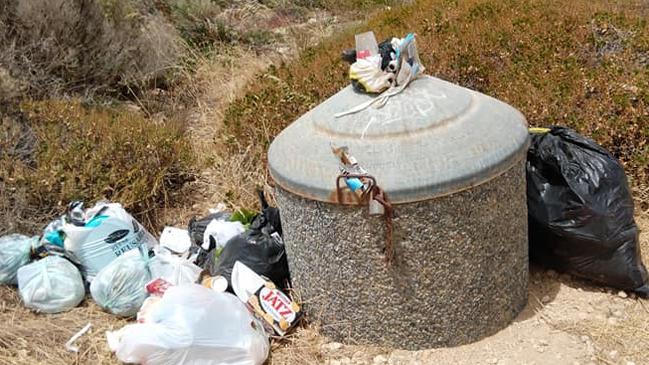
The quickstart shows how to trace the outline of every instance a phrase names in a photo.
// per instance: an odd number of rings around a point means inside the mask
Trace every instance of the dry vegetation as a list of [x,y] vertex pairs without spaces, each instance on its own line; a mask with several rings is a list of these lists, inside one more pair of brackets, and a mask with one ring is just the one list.
[[191,138],[206,138],[186,133],[194,112],[202,101],[203,93],[199,72],[219,59],[230,64],[233,75],[251,71],[237,68],[236,53],[254,58],[276,46],[284,35],[276,30],[288,25],[306,21],[314,4],[287,1],[217,0],[5,0],[0,2],[0,174],[0,234],[11,232],[35,233],[71,199],[97,200],[103,198],[119,200],[154,232],[160,227],[160,213],[168,206],[191,204],[184,195],[175,194],[183,184],[194,179],[201,167],[196,165],[197,158]]
[[85,94],[114,93],[122,89],[149,82],[168,76],[170,70],[174,68],[181,56],[179,37],[174,27],[159,14],[147,11],[144,3],[126,1],[50,0],[5,0],[0,5],[0,46],[4,50],[0,56],[0,69],[12,79],[3,80],[3,83],[12,83],[15,87],[3,87],[4,92],[19,96],[28,95],[32,97],[53,96],[74,92]]
[[563,1],[556,0],[536,1],[527,0],[483,1],[422,0],[381,14],[358,26],[305,50],[299,60],[275,67],[260,75],[243,98],[232,104],[226,113],[224,140],[233,156],[244,156],[261,169],[264,165],[266,149],[274,136],[297,117],[337,91],[347,83],[346,65],[338,60],[341,48],[353,46],[353,33],[372,28],[380,39],[415,31],[421,57],[430,74],[485,93],[508,102],[521,110],[532,126],[567,125],[594,138],[621,159],[632,181],[639,202],[643,210],[649,209],[649,27],[647,21],[649,7],[645,1],[593,1],[585,0]]
[[[9,182],[7,190],[0,194],[0,205],[6,221],[17,223],[22,219],[33,225],[35,216],[56,214],[62,204],[75,200],[83,200],[87,197],[101,197],[118,202],[138,213],[138,218],[151,226],[149,219],[155,218],[156,207],[165,205],[170,191],[177,189],[188,179],[186,166],[192,166],[192,157],[180,124],[169,122],[154,123],[138,113],[130,112],[125,108],[88,107],[75,100],[24,103],[21,108],[23,117],[30,122],[29,135],[33,139],[28,143],[20,138],[7,138],[0,160],[0,179]],[[19,224],[15,226],[10,225],[2,227],[8,231],[23,231],[26,227]],[[26,146],[32,147],[30,151],[18,151]]]

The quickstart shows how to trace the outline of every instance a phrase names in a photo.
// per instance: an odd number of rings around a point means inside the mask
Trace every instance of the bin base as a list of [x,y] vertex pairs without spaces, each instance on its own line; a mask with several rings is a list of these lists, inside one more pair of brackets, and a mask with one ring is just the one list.
[[523,159],[502,175],[474,188],[426,201],[395,206],[394,233],[395,260],[390,267],[384,260],[385,225],[382,217],[368,216],[367,207],[350,207],[308,200],[278,188],[276,198],[281,211],[285,241],[293,283],[309,316],[320,322],[323,333],[338,342],[369,344],[414,350],[433,347],[461,345],[478,340],[503,328],[522,310],[527,301],[528,264],[526,186]]

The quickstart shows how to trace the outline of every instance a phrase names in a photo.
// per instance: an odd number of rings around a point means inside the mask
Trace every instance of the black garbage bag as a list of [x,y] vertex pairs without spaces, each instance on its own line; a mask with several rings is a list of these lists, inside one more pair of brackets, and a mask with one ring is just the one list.
[[189,222],[188,227],[188,231],[191,241],[190,253],[197,256],[194,263],[200,267],[204,267],[209,260],[209,253],[215,249],[216,243],[210,237],[210,246],[206,251],[202,247],[204,240],[204,236],[207,226],[214,220],[230,220],[230,213],[226,212],[218,212],[216,213],[210,214],[202,218],[192,217]]
[[226,245],[217,259],[212,253],[209,257],[207,266],[212,276],[217,275],[224,276],[228,281],[228,291],[232,292],[231,279],[232,270],[236,261],[240,261],[256,273],[269,279],[280,289],[287,289],[290,285],[290,277],[288,263],[282,238],[282,230],[279,209],[269,206],[263,195],[263,191],[259,193],[262,208],[262,212],[253,219],[249,230],[231,239]]
[[543,265],[609,286],[634,291],[645,296],[649,294],[647,272],[641,260],[638,241],[639,233],[633,217],[633,201],[623,168],[616,158],[598,144],[568,128],[554,126],[546,133],[532,133],[532,140],[527,157],[527,188],[530,256],[531,260]]

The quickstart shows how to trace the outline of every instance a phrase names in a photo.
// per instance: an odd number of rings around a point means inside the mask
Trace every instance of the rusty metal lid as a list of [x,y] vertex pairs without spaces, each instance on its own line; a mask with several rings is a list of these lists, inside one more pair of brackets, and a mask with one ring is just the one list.
[[339,161],[331,151],[331,144],[349,147],[349,151],[388,194],[392,202],[397,204],[425,200],[459,191],[482,183],[502,173],[523,157],[529,141],[525,117],[511,106],[485,95],[430,76],[425,76],[413,81],[402,93],[390,98],[382,108],[370,107],[362,111],[337,118],[333,115],[352,109],[369,100],[372,96],[357,93],[348,86],[292,123],[275,138],[268,151],[269,170],[275,182],[284,189],[306,198],[327,202],[337,202],[336,179],[339,173]]

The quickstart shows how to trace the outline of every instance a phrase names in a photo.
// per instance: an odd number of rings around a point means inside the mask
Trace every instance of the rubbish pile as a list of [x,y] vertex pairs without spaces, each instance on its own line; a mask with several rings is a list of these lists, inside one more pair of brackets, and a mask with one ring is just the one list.
[[168,226],[161,233],[160,243],[117,203],[101,202],[86,210],[81,202],[71,202],[65,214],[48,225],[41,236],[30,237],[17,234],[0,237],[0,284],[18,285],[19,293],[26,307],[41,313],[58,313],[74,309],[86,298],[87,290],[94,301],[104,310],[117,316],[137,319],[137,323],[106,334],[109,345],[121,361],[132,363],[161,364],[193,363],[210,364],[262,364],[268,356],[270,336],[284,336],[301,318],[300,306],[289,298],[290,278],[282,237],[281,223],[278,209],[269,206],[262,192],[259,192],[262,211],[258,214],[242,210],[232,213],[221,210],[202,218],[192,219],[187,230]]
[[352,85],[356,91],[371,94],[379,94],[393,87],[404,87],[425,70],[418,56],[414,33],[410,33],[403,38],[389,38],[378,44],[373,31],[355,35],[355,49],[343,50],[342,59],[350,63],[349,75]]
[[355,35],[355,49],[343,50],[342,59],[350,64],[349,75],[353,89],[360,93],[372,94],[378,96],[349,110],[335,114],[336,118],[359,112],[371,106],[380,108],[386,104],[389,98],[400,93],[409,85],[411,81],[422,75],[425,69],[419,57],[414,33],[409,33],[403,38],[389,38],[378,44],[372,31]]
[[[259,192],[261,213],[240,210],[232,213],[220,208],[201,218],[192,218],[187,229],[166,226],[157,240],[118,203],[100,202],[88,209],[79,201],[72,202],[64,215],[48,224],[41,236],[8,235],[0,238],[0,284],[16,285],[25,306],[39,313],[60,313],[77,307],[89,294],[102,309],[117,316],[135,318],[136,322],[106,333],[108,345],[120,360],[127,363],[162,364],[263,364],[268,356],[270,336],[285,336],[302,318],[301,306],[290,297],[291,282],[279,210],[269,205],[263,193]],[[531,145],[527,154],[527,193],[530,258],[538,263],[607,285],[649,296],[649,278],[639,253],[638,230],[633,219],[633,201],[622,166],[612,155],[594,142],[567,128],[555,127],[548,129],[531,129]],[[351,64],[349,74],[353,88],[360,93],[377,94],[375,98],[335,117],[359,112],[370,106],[381,107],[424,71],[412,32],[402,39],[390,38],[378,44],[372,32],[356,35],[356,48],[343,52],[343,58]],[[387,263],[393,262],[393,209],[387,194],[349,152],[349,147],[330,145],[338,162],[339,173],[336,183],[337,203],[344,203],[346,199],[367,203],[369,216],[384,215],[386,236],[385,255]],[[90,323],[66,345],[75,352],[73,342],[90,328]]]

